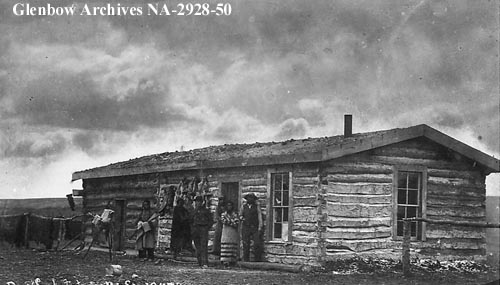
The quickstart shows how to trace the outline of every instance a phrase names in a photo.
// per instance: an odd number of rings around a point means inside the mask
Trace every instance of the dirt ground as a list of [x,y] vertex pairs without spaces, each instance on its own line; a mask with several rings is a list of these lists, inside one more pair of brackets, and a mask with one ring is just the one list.
[[228,269],[218,265],[203,269],[192,263],[169,260],[163,260],[158,264],[148,261],[143,262],[134,257],[128,256],[116,256],[113,264],[118,264],[122,266],[123,273],[119,276],[106,276],[106,269],[110,264],[106,252],[91,251],[86,259],[74,251],[54,252],[9,248],[0,248],[0,284],[63,284],[67,285],[82,284],[104,284],[108,285],[123,284],[191,284],[441,284],[487,284],[498,279],[498,271],[476,273],[436,272],[432,273],[424,272],[416,272],[413,277],[405,278],[399,271],[377,272],[366,274],[335,274],[327,270],[321,272],[305,273],[296,273],[247,269],[236,267]]

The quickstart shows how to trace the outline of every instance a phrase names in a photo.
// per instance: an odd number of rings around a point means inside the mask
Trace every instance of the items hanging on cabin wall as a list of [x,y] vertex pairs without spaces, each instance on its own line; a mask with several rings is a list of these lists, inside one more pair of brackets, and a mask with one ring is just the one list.
[[168,197],[172,197],[172,203],[171,201],[172,209],[177,203],[177,199],[185,199],[187,195],[192,201],[197,196],[203,197],[204,202],[207,207],[210,207],[211,198],[214,194],[210,191],[208,178],[206,175],[202,180],[199,176],[195,176],[191,180],[184,176],[175,190],[175,186],[170,186],[169,191],[167,194]]

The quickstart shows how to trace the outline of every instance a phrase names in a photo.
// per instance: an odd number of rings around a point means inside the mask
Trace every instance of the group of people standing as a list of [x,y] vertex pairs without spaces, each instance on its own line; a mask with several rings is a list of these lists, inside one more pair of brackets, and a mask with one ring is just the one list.
[[[240,232],[243,246],[242,261],[249,261],[251,247],[253,246],[254,261],[261,261],[263,249],[262,242],[263,224],[261,210],[255,194],[251,193],[245,195],[243,204],[239,211],[234,202],[220,197],[215,216],[215,235],[212,253],[220,256],[220,261],[227,266],[233,265],[237,262],[239,255]],[[195,253],[200,267],[208,267],[208,249],[209,231],[214,224],[214,216],[206,206],[206,200],[201,196],[194,196],[194,208],[191,197],[185,196],[177,199],[176,204],[173,209],[173,217],[171,231],[171,240],[170,249],[175,260],[184,249]],[[158,221],[157,217],[161,214],[152,210],[150,202],[146,200],[142,205],[142,210],[137,223],[139,233],[136,238],[136,247],[140,259],[149,260],[154,260],[155,237]],[[193,243],[195,248],[191,247]]]
[[243,252],[242,261],[249,261],[251,245],[253,241],[254,261],[261,261],[262,255],[262,242],[263,226],[261,210],[255,194],[251,193],[244,196],[245,202],[238,213],[234,204],[232,201],[220,200],[216,212],[217,222],[215,232],[213,254],[220,254],[220,258],[221,262],[227,265],[235,264],[238,258],[239,254],[240,226],[241,228],[241,237],[243,245]]
[[[215,235],[212,253],[220,256],[220,261],[226,265],[234,265],[237,261],[239,254],[240,226],[242,235],[243,247],[243,261],[249,261],[250,249],[251,242],[253,241],[255,261],[260,261],[262,253],[261,237],[262,231],[262,218],[260,208],[257,202],[257,197],[253,194],[248,194],[244,197],[246,201],[238,213],[236,205],[233,202],[220,197],[215,216]],[[202,267],[208,267],[208,233],[214,224],[213,215],[205,205],[205,200],[200,196],[195,196],[195,208],[190,205],[190,201],[185,199],[178,199],[173,211],[173,215],[171,235],[171,244],[170,249],[175,260],[183,249],[192,250],[192,241],[194,243],[198,264]]]

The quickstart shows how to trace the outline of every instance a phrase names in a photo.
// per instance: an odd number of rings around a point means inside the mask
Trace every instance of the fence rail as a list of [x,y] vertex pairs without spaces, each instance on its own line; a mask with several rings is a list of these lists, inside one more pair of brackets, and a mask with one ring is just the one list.
[[403,275],[407,276],[411,275],[410,264],[410,239],[411,241],[410,232],[410,223],[415,221],[420,222],[424,222],[432,224],[450,225],[471,227],[488,228],[500,228],[500,223],[478,223],[457,221],[453,221],[433,220],[425,218],[404,218],[403,221],[403,234],[402,253],[402,257]]

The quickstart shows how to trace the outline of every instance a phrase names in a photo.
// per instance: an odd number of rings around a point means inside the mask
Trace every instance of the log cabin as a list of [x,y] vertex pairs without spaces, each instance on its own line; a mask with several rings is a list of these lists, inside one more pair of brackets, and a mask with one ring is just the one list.
[[[251,192],[258,196],[265,224],[264,237],[265,261],[278,263],[320,265],[332,260],[357,256],[371,256],[397,258],[401,255],[402,225],[403,218],[419,217],[444,221],[473,222],[486,222],[485,203],[486,192],[485,179],[488,174],[500,171],[499,160],[467,145],[427,125],[417,125],[412,127],[353,134],[349,116],[346,116],[344,135],[262,143],[220,145],[186,151],[177,151],[151,155],[73,173],[72,180],[82,180],[84,211],[100,213],[108,201],[114,201],[117,221],[115,243],[117,249],[133,247],[133,242],[126,239],[136,230],[134,222],[139,214],[142,200],[148,199],[156,203],[165,199],[172,205],[172,193],[187,180],[205,178],[209,181],[204,187],[213,213],[221,195],[240,207],[244,195]],[[484,260],[486,248],[485,228],[430,224],[423,222],[412,222],[411,227],[412,253],[422,258]],[[168,214],[161,218],[158,234],[159,248],[168,248],[171,218]]]

